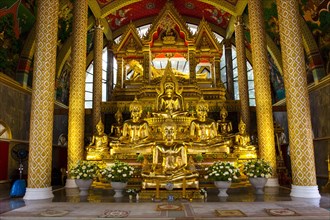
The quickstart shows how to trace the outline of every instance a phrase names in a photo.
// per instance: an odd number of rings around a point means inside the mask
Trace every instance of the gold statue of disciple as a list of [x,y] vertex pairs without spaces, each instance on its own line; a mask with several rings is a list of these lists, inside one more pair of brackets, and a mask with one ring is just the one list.
[[246,124],[244,123],[242,119],[241,118],[239,125],[238,123],[238,128],[239,132],[235,135],[235,147],[234,145],[235,150],[244,151],[252,151],[256,149],[256,147],[252,145],[251,146],[250,140],[250,136],[246,131]]
[[[198,187],[198,180],[196,180],[199,174],[196,171],[186,170],[187,162],[187,145],[184,143],[175,141],[176,135],[176,124],[172,121],[167,121],[162,124],[162,132],[164,141],[156,143],[153,147],[152,152],[153,156],[152,169],[150,173],[142,173],[142,177],[144,178],[143,184],[143,188],[155,187],[158,182],[162,188],[167,182],[173,182],[175,186],[179,186],[175,183],[181,183],[178,185],[182,186],[183,178],[187,185]],[[159,168],[159,159],[161,161],[161,165]]]
[[105,157],[109,155],[108,138],[107,134],[104,133],[104,126],[101,120],[100,120],[96,126],[96,133],[94,134],[90,143],[89,146],[86,147],[86,160],[101,160]]
[[218,126],[220,131],[220,135],[221,134],[225,136],[229,134],[231,131],[232,133],[232,123],[230,121],[226,120],[226,119],[228,115],[228,113],[225,107],[222,107],[220,113],[220,120],[217,121]]
[[122,143],[130,143],[134,144],[144,142],[148,139],[149,133],[149,127],[148,122],[142,119],[141,120],[142,112],[142,106],[136,97],[135,99],[130,105],[131,119],[125,121],[123,125],[123,131],[122,136],[118,140]]

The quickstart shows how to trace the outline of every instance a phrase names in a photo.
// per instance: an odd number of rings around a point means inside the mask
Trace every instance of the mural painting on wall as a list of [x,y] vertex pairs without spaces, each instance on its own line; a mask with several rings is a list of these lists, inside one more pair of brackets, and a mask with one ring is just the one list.
[[[24,43],[22,39],[25,39],[24,35],[26,35],[33,25],[35,21],[35,17],[31,12],[29,8],[32,9],[31,4],[27,4],[24,0],[24,4],[20,1],[11,1],[1,1],[0,4],[0,72],[4,73],[12,78],[15,78],[15,72],[16,70],[20,52]],[[30,6],[27,9],[26,5]]]
[[302,14],[317,43],[320,50],[321,56],[324,60],[326,73],[330,72],[330,0],[314,1],[300,0],[301,4],[301,8]]
[[271,56],[268,53],[269,68],[270,72],[271,86],[273,94],[273,98],[274,98],[273,102],[277,102],[285,98],[285,94],[284,83],[283,78],[275,64]]
[[71,2],[67,2],[69,3],[63,8],[59,11],[58,26],[58,49],[62,49],[61,48],[63,44],[70,36],[72,32],[73,14],[73,5]]
[[61,73],[60,77],[56,80],[57,84],[56,85],[56,100],[66,105],[70,104],[69,103],[69,86],[71,69],[70,65],[67,63],[70,61],[67,61],[64,66]]

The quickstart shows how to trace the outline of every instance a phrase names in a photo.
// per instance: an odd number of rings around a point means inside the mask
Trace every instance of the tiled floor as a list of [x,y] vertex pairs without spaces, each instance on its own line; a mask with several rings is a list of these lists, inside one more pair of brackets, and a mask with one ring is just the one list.
[[[214,218],[214,210],[218,207],[222,207],[225,209],[237,209],[242,210],[250,216],[247,216],[255,219],[264,219],[266,216],[265,210],[261,213],[265,208],[290,207],[302,213],[319,213],[323,219],[327,219],[328,212],[330,217],[330,193],[321,193],[321,199],[306,199],[290,197],[290,190],[282,187],[277,187],[265,188],[265,194],[261,195],[255,195],[254,190],[250,187],[235,187],[228,190],[229,197],[217,197],[218,190],[214,188],[207,189],[208,193],[207,202],[200,199],[195,199],[191,201],[185,200],[185,201],[177,199],[174,203],[181,203],[184,207],[185,211],[180,211],[169,213],[157,212],[160,218],[171,217],[168,215],[174,215],[175,219],[191,217],[190,218],[198,219],[193,216],[199,216],[199,218]],[[82,211],[87,216],[91,216],[93,212],[105,210],[109,207],[131,210],[131,215],[139,217],[142,212],[151,216],[156,213],[155,208],[158,204],[165,203],[168,201],[162,201],[154,202],[150,199],[136,201],[134,197],[130,202],[126,194],[120,200],[113,197],[114,192],[109,189],[93,188],[88,197],[80,197],[77,190],[58,188],[53,191],[54,197],[51,203],[52,207],[65,207],[70,211],[70,215],[75,215],[82,219]],[[35,212],[38,210],[40,211],[44,204],[37,205],[25,207],[25,202],[22,198],[9,198],[9,191],[2,190],[0,194],[0,213],[3,213],[0,219],[11,219],[7,216],[13,215],[14,217],[18,212],[5,213],[24,206],[21,212],[28,212],[29,208]],[[26,219],[35,219],[33,215]],[[146,210],[150,208],[150,213]],[[24,214],[24,216],[29,216],[29,214]],[[308,206],[310,208],[303,208]],[[321,207],[321,209],[315,207]]]

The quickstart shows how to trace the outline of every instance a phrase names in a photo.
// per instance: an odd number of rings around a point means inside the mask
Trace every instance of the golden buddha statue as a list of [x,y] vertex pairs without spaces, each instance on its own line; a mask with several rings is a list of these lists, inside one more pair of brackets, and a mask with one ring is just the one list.
[[225,107],[222,107],[220,113],[220,120],[217,121],[218,126],[220,131],[220,134],[226,136],[230,133],[232,132],[232,123],[230,121],[226,120],[226,119],[228,115],[228,113]]
[[114,123],[111,127],[111,135],[113,139],[118,138],[122,135],[123,125],[123,119],[122,112],[118,109],[116,113],[115,114],[116,123]]
[[135,144],[139,143],[144,142],[148,139],[149,133],[149,129],[148,122],[142,119],[141,120],[142,110],[142,106],[135,96],[135,100],[130,104],[131,119],[125,121],[123,125],[123,129],[122,136],[118,140],[122,143],[128,143]]
[[92,140],[88,147],[86,147],[86,160],[101,160],[105,157],[109,155],[108,138],[108,137],[104,132],[104,126],[101,120],[100,120],[96,127],[97,132],[93,135]]
[[[160,187],[164,187],[166,183],[170,182],[174,183],[175,187],[181,188],[184,180],[187,187],[194,187],[198,188],[198,182],[196,178],[200,175],[196,171],[188,170],[186,169],[187,163],[187,145],[183,142],[175,141],[176,137],[176,124],[172,121],[165,121],[162,126],[163,142],[154,143],[156,144],[152,148],[152,153],[153,159],[151,172],[142,172],[143,181],[142,188],[154,188],[158,185]],[[162,162],[159,165],[159,159]]]
[[239,159],[250,159],[257,158],[256,147],[250,143],[250,136],[246,131],[246,125],[243,121],[241,118],[238,128],[239,131],[235,136],[234,153],[239,155]]
[[207,117],[208,111],[209,111],[207,102],[202,97],[196,106],[197,119],[193,120],[190,125],[190,138],[193,142],[193,148],[189,152],[195,153],[200,152],[201,149],[205,151],[220,152],[230,153],[230,147],[232,144],[231,140],[224,141],[222,136],[218,135],[216,121]]

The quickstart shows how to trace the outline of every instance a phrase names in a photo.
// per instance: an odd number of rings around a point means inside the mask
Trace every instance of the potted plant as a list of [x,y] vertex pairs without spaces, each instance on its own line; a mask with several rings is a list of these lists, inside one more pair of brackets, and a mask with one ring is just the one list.
[[209,167],[205,168],[207,174],[205,177],[206,179],[210,179],[214,181],[215,186],[219,189],[219,193],[218,196],[223,197],[228,196],[227,191],[227,190],[231,185],[232,181],[233,181],[237,180],[240,175],[239,169],[232,163],[228,162],[227,162],[217,161],[219,162],[215,162]]
[[88,161],[78,161],[78,162],[75,167],[71,168],[69,172],[71,178],[75,179],[75,181],[80,190],[80,196],[84,196],[88,195],[88,190],[93,182],[93,178],[95,178],[99,169],[96,163]]
[[128,180],[131,178],[134,172],[134,168],[127,163],[120,161],[115,161],[113,165],[105,168],[101,170],[101,174],[107,181],[111,182],[111,185],[115,192],[114,198],[115,197],[121,197],[123,196],[122,191],[123,193],[123,190],[127,185]]
[[269,177],[271,177],[272,173],[272,168],[269,163],[262,159],[254,159],[256,160],[252,160],[248,161],[244,164],[243,173],[248,177],[251,184],[252,185],[253,185],[256,190],[256,194],[263,194],[263,189]]
[[132,199],[134,194],[135,195],[136,194],[136,190],[134,189],[127,189],[126,192],[129,196],[129,200],[131,201]]

